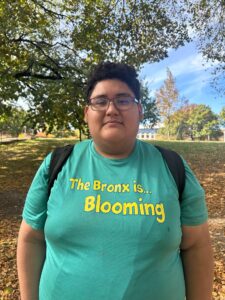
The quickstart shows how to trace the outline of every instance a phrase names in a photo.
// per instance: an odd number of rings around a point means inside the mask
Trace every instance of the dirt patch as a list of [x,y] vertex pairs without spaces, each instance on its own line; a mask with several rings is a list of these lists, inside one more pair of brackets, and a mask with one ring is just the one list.
[[25,201],[26,194],[16,190],[12,191],[8,191],[0,192],[0,200],[1,198],[0,205],[0,215],[1,219],[5,218],[5,217],[9,218],[10,217],[17,217],[21,215],[22,214],[22,210],[24,203],[24,199]]
[[225,298],[225,218],[212,218],[214,219],[209,219],[209,226],[212,243],[214,254],[214,260],[215,264],[214,273],[214,282],[213,299],[216,300],[224,300]]

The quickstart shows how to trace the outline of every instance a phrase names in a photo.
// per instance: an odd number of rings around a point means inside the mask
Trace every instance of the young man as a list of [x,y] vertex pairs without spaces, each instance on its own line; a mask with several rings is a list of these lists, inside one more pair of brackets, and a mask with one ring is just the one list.
[[152,145],[136,140],[139,123],[142,118],[142,108],[140,102],[140,86],[134,68],[124,64],[106,62],[98,65],[90,77],[87,86],[87,105],[85,109],[85,119],[89,127],[92,139],[80,143],[76,146],[60,172],[48,198],[48,172],[50,161],[50,155],[46,157],[35,177],[28,193],[24,209],[18,244],[18,270],[22,300],[59,300],[63,299],[70,300],[106,300],[184,300],[186,295],[186,300],[211,300],[212,284],[212,254],[207,223],[207,213],[203,190],[184,160],[186,179],[181,204],[178,200],[179,194],[174,180],[159,151]]

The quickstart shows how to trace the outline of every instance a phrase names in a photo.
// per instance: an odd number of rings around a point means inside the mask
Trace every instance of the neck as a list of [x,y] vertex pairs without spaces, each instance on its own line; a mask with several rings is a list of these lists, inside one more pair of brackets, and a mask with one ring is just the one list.
[[124,145],[118,145],[114,144],[108,145],[100,145],[94,142],[94,146],[96,151],[101,155],[107,158],[120,159],[121,159],[125,158],[129,156],[133,150],[135,145],[136,139],[129,145],[128,145],[124,143]]

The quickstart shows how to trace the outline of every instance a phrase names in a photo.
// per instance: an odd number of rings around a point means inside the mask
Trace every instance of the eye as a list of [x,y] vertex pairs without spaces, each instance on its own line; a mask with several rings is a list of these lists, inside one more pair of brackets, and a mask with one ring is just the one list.
[[96,99],[92,99],[91,103],[94,105],[100,106],[104,106],[107,104],[108,100],[105,98],[94,98]]
[[117,104],[117,105],[122,106],[126,106],[130,104],[131,100],[130,98],[122,97],[124,98],[119,98],[115,99],[115,100]]

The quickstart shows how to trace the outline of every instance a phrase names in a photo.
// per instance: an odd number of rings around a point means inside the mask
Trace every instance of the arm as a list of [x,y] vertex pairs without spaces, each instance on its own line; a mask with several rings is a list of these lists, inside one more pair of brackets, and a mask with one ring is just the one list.
[[17,265],[19,281],[21,297],[21,300],[38,300],[38,293],[40,276],[44,261],[45,257],[45,242],[44,235],[43,231],[39,230],[35,230],[24,221],[22,222],[19,233],[17,251]]
[[186,290],[186,294],[187,300],[211,300],[212,298],[213,269],[213,255],[210,240],[209,232],[207,223],[203,223],[205,224],[194,226],[183,226],[182,230],[181,255],[183,264],[185,280]]

